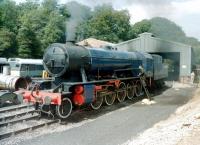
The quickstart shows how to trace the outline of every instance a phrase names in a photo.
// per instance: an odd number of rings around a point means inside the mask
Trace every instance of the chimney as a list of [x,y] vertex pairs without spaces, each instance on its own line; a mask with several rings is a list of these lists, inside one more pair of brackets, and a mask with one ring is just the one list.
[[66,42],[75,42],[76,32],[76,27],[77,27],[79,23],[76,19],[75,20],[72,16],[67,23],[67,24],[66,28],[67,26],[66,31]]

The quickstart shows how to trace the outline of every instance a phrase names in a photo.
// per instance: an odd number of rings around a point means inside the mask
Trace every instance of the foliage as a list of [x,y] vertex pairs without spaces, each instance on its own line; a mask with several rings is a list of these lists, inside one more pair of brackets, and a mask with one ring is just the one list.
[[136,34],[134,35],[139,36],[137,35],[145,32],[148,32],[150,30],[151,26],[151,22],[147,20],[143,20],[139,22],[138,22],[133,25],[131,30],[133,34]]
[[18,14],[17,9],[15,2],[14,2],[10,0],[2,0],[4,1],[0,2],[0,25],[1,29],[3,27],[10,30],[11,31],[15,33],[17,33],[17,29],[18,25],[16,24],[18,24],[17,19]]
[[19,30],[19,32],[17,38],[19,44],[19,48],[18,51],[19,57],[26,58],[37,57],[38,53],[39,55],[37,47],[39,46],[39,41],[38,41],[36,36],[34,32],[30,29],[26,27],[21,27]]
[[38,8],[40,4],[39,4],[38,0],[26,0],[26,2],[22,3],[21,3],[17,6],[18,12],[18,17],[19,17],[29,12],[30,11]]
[[15,40],[15,36],[16,37],[14,33],[5,28],[1,28],[0,31],[0,56],[14,56],[15,54],[15,49],[12,49],[16,47],[15,46],[16,42],[12,40]]
[[13,56],[17,56],[26,58],[30,57],[35,58],[41,57],[45,48],[50,44],[56,42],[65,42],[65,21],[70,15],[67,10],[63,5],[58,5],[56,0],[43,0],[41,4],[39,0],[27,0],[26,2],[16,5],[14,1],[8,0],[2,0],[0,3],[0,56],[9,57]]
[[59,8],[59,12],[63,17],[68,18],[70,17],[70,13],[69,13],[66,5],[61,5]]
[[49,17],[51,18],[46,25],[43,30],[43,36],[41,37],[42,49],[43,51],[49,44],[53,43],[58,42],[65,42],[65,27],[64,22],[62,18],[63,17],[59,17],[59,13],[57,12],[51,12]]
[[16,6],[14,2],[9,0],[2,0],[4,1],[0,1],[0,56],[15,56],[16,42],[16,36],[18,24],[17,19],[17,11]]
[[179,42],[185,42],[186,38],[186,36],[184,32],[181,27],[177,25],[173,22],[165,18],[157,17],[150,19],[151,25],[151,29],[148,31],[151,32],[156,36],[163,39],[176,41]]
[[99,39],[108,41],[113,42],[117,42],[121,41],[128,40],[128,32],[130,28],[130,23],[129,21],[130,17],[128,12],[124,10],[122,11],[118,11],[113,9],[111,6],[107,5],[103,5],[103,6],[96,7],[94,10],[92,17],[78,27],[77,34],[78,37],[82,37],[82,39],[89,37],[93,37]]

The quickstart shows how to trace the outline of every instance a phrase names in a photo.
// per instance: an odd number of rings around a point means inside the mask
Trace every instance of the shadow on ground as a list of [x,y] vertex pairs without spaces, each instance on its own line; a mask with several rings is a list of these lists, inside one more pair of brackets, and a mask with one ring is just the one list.
[[[62,120],[62,124],[75,123],[81,122],[81,121],[89,119],[94,119],[98,117],[108,113],[122,108],[125,107],[129,106],[140,101],[147,97],[144,95],[137,98],[132,99],[134,100],[130,100],[126,99],[124,102],[120,103],[116,100],[114,104],[110,106],[106,106],[105,104],[98,110],[93,110],[89,107],[87,107],[83,109],[72,112],[71,116],[64,120]],[[161,94],[165,91],[171,87],[165,86],[164,87],[158,90],[150,91],[152,98],[153,99],[157,98],[155,97]]]

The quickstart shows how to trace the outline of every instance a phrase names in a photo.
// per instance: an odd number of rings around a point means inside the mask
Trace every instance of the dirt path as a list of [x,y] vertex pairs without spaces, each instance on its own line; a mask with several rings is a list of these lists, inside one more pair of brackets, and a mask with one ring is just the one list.
[[[140,134],[127,142],[124,144],[133,145],[147,145],[145,144],[152,145],[199,145],[200,143],[200,88],[195,91],[195,94],[193,98],[186,104],[181,107],[178,108],[174,114],[170,116],[167,120],[162,121],[156,124],[151,128]],[[173,88],[180,91],[186,87],[191,87],[190,85],[180,84],[176,83]]]
[[[185,136],[182,138],[180,140],[177,144],[178,145],[200,145],[200,89],[198,89],[195,96],[194,95],[194,99],[192,101],[192,105],[194,105],[190,108],[191,112],[194,112],[197,114],[193,116],[193,120],[192,120],[191,124],[195,124],[192,126],[191,127],[191,131],[187,134],[189,135]],[[197,112],[196,110],[195,108],[197,108]],[[194,108],[194,111],[193,110]]]

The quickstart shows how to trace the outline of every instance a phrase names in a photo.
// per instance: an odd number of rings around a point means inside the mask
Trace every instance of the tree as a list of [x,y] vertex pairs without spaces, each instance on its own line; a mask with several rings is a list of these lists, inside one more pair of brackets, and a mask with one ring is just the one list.
[[[36,8],[38,9],[30,9],[30,11],[23,10],[27,11],[21,16],[19,20],[20,22],[20,26],[17,37],[18,47],[18,54],[20,57],[27,58],[32,58],[41,56],[41,53],[39,53],[41,48],[41,45],[39,37],[39,32],[42,30],[40,29],[46,25],[42,22],[41,12],[39,9],[39,7]],[[37,54],[38,53],[40,54]]]
[[15,56],[16,54],[16,35],[18,26],[17,15],[17,8],[14,2],[9,0],[3,0],[1,1],[0,2],[0,56],[6,57],[7,56]]
[[150,30],[151,26],[151,22],[148,20],[142,20],[142,21],[135,23],[132,27],[131,25],[131,29],[130,34],[131,32],[130,37],[134,38],[139,36],[138,35],[142,33],[147,32]]
[[39,9],[38,8],[40,5],[39,0],[25,0],[27,1],[19,4],[18,5],[17,7],[18,11],[18,19],[20,19],[20,17],[24,15],[25,14],[26,14],[35,9]]
[[40,46],[39,42],[34,32],[30,29],[26,27],[21,27],[19,30],[19,32],[17,38],[19,46],[18,53],[19,56],[23,58],[37,58],[40,53],[39,52],[38,46]]
[[51,18],[48,22],[46,26],[44,27],[43,32],[43,36],[41,37],[41,41],[43,50],[49,45],[52,43],[59,42],[65,42],[65,24],[62,18],[57,16],[60,15],[56,12],[52,12],[50,15],[50,19]]
[[0,31],[0,56],[6,57],[7,56],[15,56],[16,54],[16,46],[15,37],[16,37],[14,33],[9,31],[9,30],[5,28],[1,28]]
[[93,16],[87,21],[83,23],[78,27],[77,34],[78,38],[80,36],[84,38],[91,37],[92,37],[103,40],[112,42],[116,42],[123,41],[128,39],[128,32],[130,29],[130,21],[129,23],[130,17],[128,12],[124,10],[120,11],[114,10],[111,6],[107,5],[103,5],[103,6],[96,7],[93,13]]
[[65,26],[65,21],[67,13],[67,11],[65,11],[65,16],[64,16],[59,12],[61,12],[59,8],[57,5],[56,1],[52,0],[44,0],[42,4],[42,5],[33,4],[29,3],[29,4],[30,5],[22,10],[27,12],[20,17],[20,27],[18,35],[19,35],[18,40],[19,50],[18,52],[20,57],[30,57],[30,54],[33,54],[32,57],[41,57],[43,54],[43,52],[47,47],[50,43],[59,42],[64,42]]
[[0,55],[5,55],[4,57],[16,56],[25,57],[25,58],[30,57],[34,58],[41,57],[45,48],[51,43],[58,42],[65,42],[65,23],[66,19],[70,16],[67,7],[64,5],[58,5],[57,0],[27,0],[24,2],[17,5],[11,0],[0,0]]
[[51,13],[52,12],[57,10],[58,3],[57,2],[59,1],[55,0],[43,0],[42,4],[43,12],[44,13],[47,15]]
[[16,3],[10,0],[2,0],[4,1],[0,2],[0,25],[1,29],[3,27],[10,30],[12,32],[17,33],[18,23],[17,18],[18,14],[17,7],[15,4]]
[[41,41],[42,53],[47,47],[47,46],[51,44],[51,43],[60,42],[62,43],[65,42],[65,34],[66,22],[65,24],[66,19],[70,16],[66,7],[65,6],[65,5],[58,6],[57,1],[53,0],[44,0],[44,2],[42,4],[41,10],[41,14],[44,25],[41,30],[40,29],[39,36]]
[[68,10],[67,5],[60,5],[59,8],[59,13],[65,18],[69,18],[70,16],[70,14]]
[[157,17],[150,19],[151,25],[151,29],[149,31],[151,32],[156,36],[166,40],[170,40],[180,42],[185,42],[186,38],[186,36],[184,32],[180,26],[179,26],[173,22],[165,18]]

